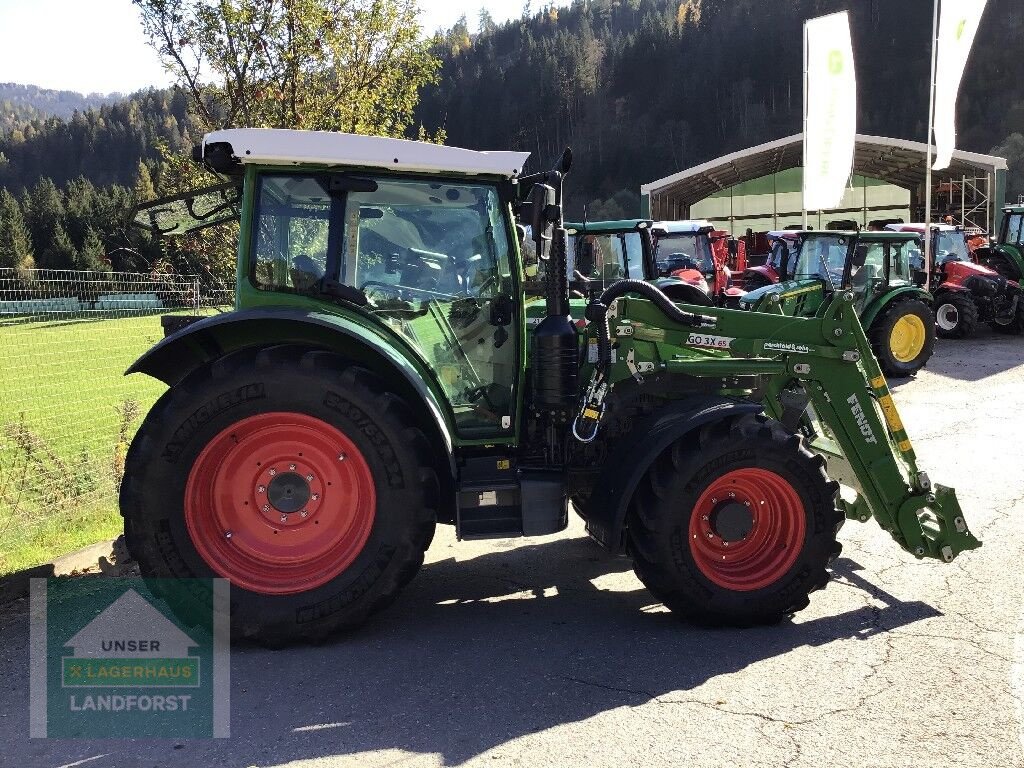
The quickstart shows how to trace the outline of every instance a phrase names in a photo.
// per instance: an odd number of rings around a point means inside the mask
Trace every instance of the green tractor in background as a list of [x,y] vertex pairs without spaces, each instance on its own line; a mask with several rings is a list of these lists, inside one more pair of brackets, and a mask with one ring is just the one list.
[[997,238],[992,238],[989,245],[978,248],[975,254],[978,262],[994,270],[1007,279],[1021,283],[1024,279],[1024,203],[1003,207],[1003,217]]
[[[188,324],[161,341],[129,369],[163,380],[169,388],[148,413],[128,451],[120,501],[128,546],[146,578],[222,577],[230,581],[233,635],[273,644],[314,640],[359,623],[391,602],[419,569],[438,523],[454,525],[459,539],[548,535],[566,528],[571,499],[592,537],[608,551],[630,555],[641,581],[678,616],[734,627],[772,622],[807,606],[809,593],[826,585],[828,565],[842,550],[835,537],[845,519],[875,520],[912,555],[946,561],[980,545],[968,528],[953,490],[933,483],[922,470],[855,314],[853,291],[822,292],[815,317],[798,317],[676,304],[654,285],[629,278],[612,282],[587,301],[571,301],[561,199],[569,152],[554,170],[522,176],[526,155],[341,134],[239,129],[209,133],[194,157],[227,181],[204,191],[144,205],[135,220],[152,231],[173,234],[237,217],[240,221],[236,310]],[[514,216],[532,229],[533,250],[545,268],[543,296],[526,292],[525,233]]]
[[936,333],[931,294],[923,287],[925,281],[920,235],[900,232],[869,232],[804,231],[797,234],[799,243],[794,261],[785,267],[785,281],[755,289],[743,297],[741,303],[746,309],[813,317],[836,292],[848,292],[882,370],[890,376],[903,377],[912,375],[924,366],[933,353]]

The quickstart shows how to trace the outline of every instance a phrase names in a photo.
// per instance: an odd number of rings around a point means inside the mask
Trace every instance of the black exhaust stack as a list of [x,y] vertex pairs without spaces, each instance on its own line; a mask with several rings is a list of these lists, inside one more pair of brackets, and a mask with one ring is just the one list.
[[546,316],[533,333],[531,349],[531,377],[534,405],[537,410],[550,412],[565,411],[574,408],[579,395],[579,341],[577,329],[569,313],[569,289],[567,267],[567,233],[563,225],[562,204],[562,179],[571,166],[571,151],[567,148],[554,170],[539,175],[531,191],[531,225],[539,259],[545,263],[545,284]]

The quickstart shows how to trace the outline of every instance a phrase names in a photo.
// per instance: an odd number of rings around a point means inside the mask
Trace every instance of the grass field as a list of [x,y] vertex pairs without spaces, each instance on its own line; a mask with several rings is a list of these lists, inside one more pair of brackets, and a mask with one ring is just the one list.
[[116,496],[124,452],[143,415],[164,389],[164,385],[143,375],[122,376],[129,364],[163,336],[158,314],[127,318],[70,319],[23,323],[0,323],[0,575],[48,560],[121,531]]

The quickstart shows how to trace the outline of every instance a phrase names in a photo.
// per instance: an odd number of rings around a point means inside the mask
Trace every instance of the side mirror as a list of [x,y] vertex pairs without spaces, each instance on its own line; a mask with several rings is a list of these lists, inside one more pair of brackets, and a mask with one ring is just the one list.
[[852,258],[852,265],[858,268],[863,267],[866,262],[867,250],[866,248],[857,247]]
[[923,270],[918,270],[914,269],[912,273],[912,280],[915,285],[924,288],[928,279],[928,274]]
[[385,257],[385,274],[393,275],[397,273],[401,264],[401,258],[399,253],[393,253]]
[[547,259],[549,255],[552,233],[552,222],[550,218],[551,209],[555,207],[555,189],[549,185],[543,184],[535,184],[531,190],[530,197],[530,206],[531,226],[538,258]]

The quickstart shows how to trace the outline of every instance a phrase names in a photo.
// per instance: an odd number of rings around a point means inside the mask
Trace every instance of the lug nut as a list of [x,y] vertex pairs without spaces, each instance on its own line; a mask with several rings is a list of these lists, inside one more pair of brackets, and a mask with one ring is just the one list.
[[347,456],[343,453],[340,453],[338,457],[338,461],[345,461],[346,457]]
[[709,531],[706,534],[709,539],[714,537],[714,536],[713,532]]
[[229,530],[224,532],[226,533],[224,534],[225,538],[230,539],[232,536],[232,531]]
[[286,514],[282,514],[280,518],[280,522],[285,523],[288,521],[288,517]]
[[264,493],[266,491],[266,487],[263,485],[259,485],[257,488],[257,493],[260,494]]
[[709,516],[707,515],[702,515],[701,519],[706,522],[707,521],[709,520]]
[[314,493],[314,494],[311,495],[311,499],[312,501],[316,501],[320,499],[319,494]]
[[264,504],[261,510],[265,513],[270,511],[270,505],[268,504]]
[[312,474],[308,474],[305,478],[307,482],[311,482],[314,478]]
[[306,510],[301,510],[299,514],[300,514],[300,517],[305,518],[309,515],[308,514]]
[[293,471],[296,469],[296,465],[293,463],[291,464],[289,464],[289,470]]
[[277,473],[277,472],[276,468],[271,468],[269,471],[269,475],[271,476],[275,476]]

